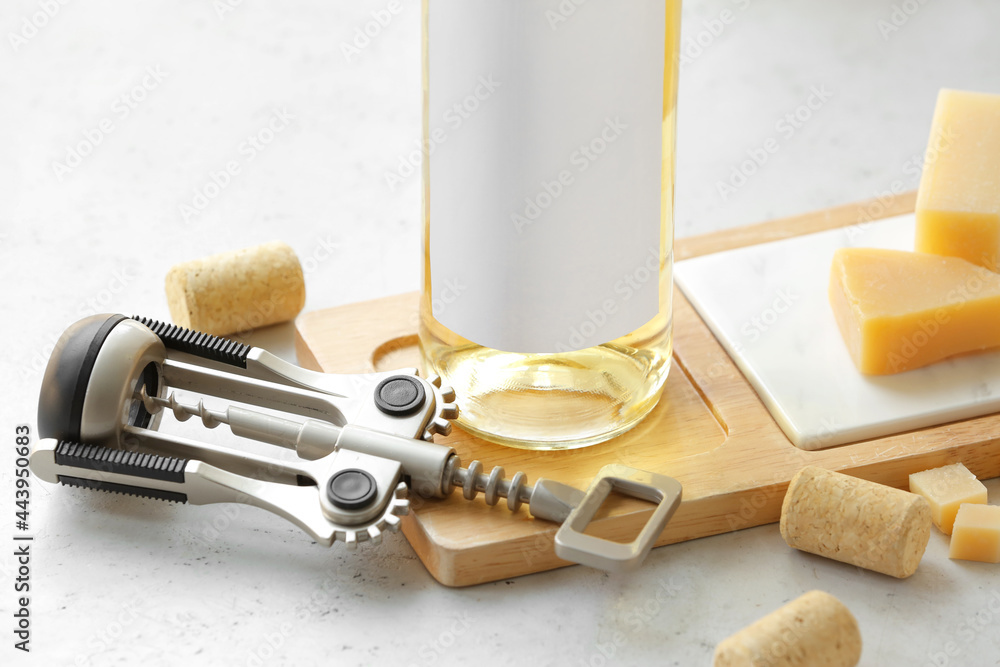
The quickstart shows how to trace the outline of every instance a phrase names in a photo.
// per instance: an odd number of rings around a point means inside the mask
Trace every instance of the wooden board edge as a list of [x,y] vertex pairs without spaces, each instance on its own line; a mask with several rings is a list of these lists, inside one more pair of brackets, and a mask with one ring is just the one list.
[[[557,569],[575,564],[559,559],[552,548],[557,525],[501,544],[485,543],[468,548],[456,549],[430,539],[421,523],[415,518],[404,523],[404,532],[418,556],[434,578],[445,586],[460,588]],[[782,502],[793,472],[766,485],[702,497],[682,503],[654,546],[659,547],[779,522]],[[981,480],[1000,476],[1000,439],[981,442],[971,442],[894,459],[889,467],[882,461],[860,466],[838,465],[831,461],[815,463],[823,467],[897,488],[907,489],[909,472],[964,461]],[[641,509],[611,516],[594,522],[603,536],[619,539],[638,533],[651,514],[651,510]],[[492,570],[483,570],[484,563],[491,564]]]
[[307,320],[334,308],[304,313],[297,317],[295,321],[294,332],[294,348],[298,365],[309,370],[320,372],[325,372],[312,350],[304,332],[308,326]]
[[910,191],[846,204],[821,211],[814,211],[780,219],[723,230],[676,240],[674,250],[675,261],[682,260],[728,250],[854,225],[862,226],[881,219],[914,212],[917,192]]

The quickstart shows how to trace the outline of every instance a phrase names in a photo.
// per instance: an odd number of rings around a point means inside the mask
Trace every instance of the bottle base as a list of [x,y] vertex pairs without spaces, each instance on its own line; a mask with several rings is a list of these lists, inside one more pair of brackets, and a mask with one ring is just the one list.
[[484,440],[516,448],[534,450],[560,450],[580,448],[606,441],[635,427],[657,404],[670,367],[669,347],[664,355],[608,344],[575,352],[546,355],[531,355],[508,353],[472,345],[448,348],[444,354],[434,355],[424,348],[424,360],[428,371],[441,375],[456,390],[459,406],[458,426]]

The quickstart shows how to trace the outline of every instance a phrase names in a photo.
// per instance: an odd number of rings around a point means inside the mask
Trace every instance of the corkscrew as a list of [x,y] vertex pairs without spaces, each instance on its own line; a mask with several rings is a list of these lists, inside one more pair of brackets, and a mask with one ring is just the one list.
[[[504,500],[511,513],[526,505],[532,517],[562,524],[555,538],[555,552],[564,559],[610,570],[632,569],[641,563],[681,501],[681,486],[674,479],[618,465],[604,467],[587,492],[546,478],[529,485],[523,471],[508,478],[499,465],[487,475],[479,460],[464,466],[453,448],[432,442],[435,434],[448,434],[457,412],[454,393],[437,378],[421,378],[415,369],[352,375],[325,374],[302,369],[258,348],[144,318],[100,314],[75,323],[59,339],[43,377],[38,416],[40,437],[29,458],[33,472],[47,482],[193,504],[240,502],[272,511],[298,525],[318,543],[328,547],[339,540],[352,550],[362,543],[380,544],[385,531],[396,531],[409,509],[409,492],[425,498],[444,498],[459,488],[468,501],[482,494],[488,506]],[[657,504],[640,535],[627,545],[584,534],[584,530],[613,489]],[[294,451],[295,457],[266,456],[158,431],[166,411],[182,422],[195,417],[208,429],[224,425],[236,436]],[[200,394],[198,400],[183,400],[179,391]],[[211,407],[205,399],[228,402],[224,407]]]

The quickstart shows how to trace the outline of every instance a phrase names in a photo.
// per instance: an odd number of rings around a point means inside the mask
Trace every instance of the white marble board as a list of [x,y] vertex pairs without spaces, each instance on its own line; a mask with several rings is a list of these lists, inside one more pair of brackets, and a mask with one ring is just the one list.
[[677,284],[752,385],[769,411],[793,444],[804,449],[815,450],[989,414],[1000,410],[1000,350],[951,359],[928,367],[891,376],[863,376],[852,362],[835,322],[827,295],[832,254],[839,247],[872,247],[913,250],[915,215],[906,215],[708,255],[678,262],[674,268]]

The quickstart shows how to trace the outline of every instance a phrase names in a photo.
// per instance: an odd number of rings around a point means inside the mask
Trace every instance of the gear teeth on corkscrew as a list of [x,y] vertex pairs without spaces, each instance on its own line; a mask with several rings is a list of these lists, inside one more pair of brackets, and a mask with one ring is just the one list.
[[398,517],[409,513],[408,487],[405,482],[400,482],[396,487],[390,500],[389,505],[382,518],[391,524],[394,520],[398,522]]
[[346,547],[348,551],[356,551],[358,544],[357,535],[357,531],[352,530],[348,530],[345,534],[344,542]]
[[455,401],[456,395],[452,387],[442,385],[442,378],[435,374],[427,377],[425,381],[431,385],[435,400],[436,408],[435,415],[429,420],[421,437],[424,441],[433,442],[435,433],[445,436],[450,434],[452,429],[451,420],[457,419],[459,412],[459,407]]
[[440,416],[445,419],[452,420],[458,418],[458,407],[456,403],[449,402],[442,405],[440,409]]
[[408,493],[408,486],[401,481],[395,489],[386,509],[381,516],[373,523],[367,526],[348,528],[337,534],[335,539],[342,540],[349,551],[356,551],[361,542],[370,542],[373,546],[381,544],[385,532],[399,532],[401,524],[400,517],[409,514],[410,503],[407,497]]
[[448,419],[441,417],[437,417],[432,421],[433,432],[446,436],[450,434],[452,428],[452,424]]

